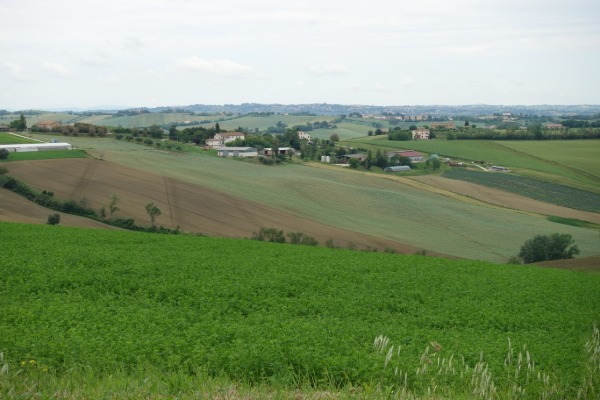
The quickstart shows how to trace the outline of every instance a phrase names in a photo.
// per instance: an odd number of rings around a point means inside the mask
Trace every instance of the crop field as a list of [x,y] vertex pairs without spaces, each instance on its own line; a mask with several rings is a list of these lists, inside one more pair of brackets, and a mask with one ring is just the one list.
[[[242,199],[312,222],[436,252],[453,256],[503,262],[516,253],[523,242],[537,234],[548,234],[556,231],[556,224],[541,218],[505,209],[476,205],[404,184],[402,179],[331,168],[316,168],[296,163],[274,167],[219,158],[200,153],[175,154],[164,152],[150,151],[143,146],[108,139],[92,138],[72,138],[77,148],[90,149],[90,154],[103,148],[106,161],[171,178],[238,198],[236,205]],[[584,256],[599,255],[597,234],[587,229],[560,225],[561,232],[572,234]],[[40,189],[53,190],[46,184],[50,181],[43,178],[43,171],[50,171],[45,166],[28,175],[42,183]],[[63,170],[66,178],[71,168],[62,167],[51,172],[56,178]],[[134,187],[131,183],[118,186],[125,199],[127,187]],[[207,215],[218,221],[221,214],[208,213],[212,206],[208,205]],[[107,199],[112,188],[105,186],[102,191]],[[77,186],[86,187],[82,180]],[[141,179],[135,187],[146,182]],[[160,192],[160,199],[164,199],[164,192]],[[120,174],[124,179],[129,174]]]
[[539,179],[600,193],[600,179],[597,172],[599,163],[596,156],[600,150],[600,141],[596,140],[576,141],[537,141],[533,142],[466,140],[389,141],[386,135],[355,139],[341,143],[353,147],[364,147],[373,150],[391,148],[406,148],[469,161],[482,161],[497,165],[505,166],[518,173]]
[[85,158],[88,156],[84,150],[54,150],[52,151],[21,152],[16,152],[11,153],[7,159],[0,160],[0,163],[3,163],[15,161],[36,160],[56,159],[73,158]]
[[587,370],[584,346],[600,316],[600,276],[533,267],[492,265],[488,263],[262,243],[252,241],[186,236],[170,236],[61,227],[0,223],[4,247],[0,255],[0,351],[12,367],[31,360],[57,375],[82,365],[100,374],[153,367],[160,373],[206,369],[210,375],[224,373],[233,379],[248,382],[272,381],[292,386],[299,381],[317,385],[363,385],[385,380],[401,383],[391,368],[384,370],[385,355],[372,350],[375,337],[383,334],[403,351],[394,361],[402,371],[408,371],[408,387],[417,390],[419,359],[431,342],[439,343],[438,356],[448,359],[452,355],[473,368],[482,355],[497,386],[512,385],[504,368],[509,339],[516,356],[525,344],[540,373],[545,373],[563,396],[573,396]]
[[[98,120],[94,123],[98,125],[107,126],[121,126],[127,128],[147,127],[153,125],[165,125],[176,122],[193,121],[200,121],[214,118],[215,117],[197,116],[186,113],[147,113],[132,116],[128,116],[109,118]],[[84,119],[82,122],[86,122]]]
[[0,133],[0,144],[4,145],[5,144],[22,144],[35,143],[38,141],[28,139],[10,134],[4,133]]
[[[221,129],[233,130],[239,127],[247,128],[251,131],[258,129],[261,131],[266,131],[268,127],[275,126],[279,121],[285,124],[289,127],[306,124],[307,122],[326,121],[330,122],[336,117],[332,116],[303,116],[289,115],[275,114],[273,115],[245,115],[237,117],[224,117],[222,121],[218,121]],[[214,123],[209,124],[204,124],[205,127],[210,127],[214,125]]]
[[595,193],[585,191],[561,185],[554,184],[511,174],[481,172],[466,170],[455,169],[444,172],[444,176],[448,178],[462,180],[511,192],[549,203],[591,212],[600,213],[600,195]]

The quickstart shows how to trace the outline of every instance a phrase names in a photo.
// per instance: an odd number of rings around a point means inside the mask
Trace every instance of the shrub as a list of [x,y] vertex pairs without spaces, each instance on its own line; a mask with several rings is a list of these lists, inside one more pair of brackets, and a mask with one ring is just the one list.
[[56,213],[54,214],[50,214],[48,217],[47,224],[51,225],[55,225],[59,224],[60,220],[60,214]]
[[255,233],[252,239],[262,241],[280,243],[285,243],[286,239],[284,235],[284,232],[275,228],[261,228],[258,233]]
[[0,159],[7,159],[9,155],[9,151],[8,150],[3,148],[4,149],[0,149]]

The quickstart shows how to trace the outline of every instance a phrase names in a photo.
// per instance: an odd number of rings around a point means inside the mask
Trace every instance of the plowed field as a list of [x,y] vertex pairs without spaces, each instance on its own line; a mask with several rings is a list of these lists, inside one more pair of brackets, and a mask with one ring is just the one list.
[[[93,208],[97,210],[108,205],[113,194],[119,197],[117,217],[134,218],[137,224],[144,225],[150,222],[144,206],[152,201],[162,212],[155,223],[168,227],[179,227],[184,231],[223,237],[250,237],[262,227],[275,227],[286,232],[299,231],[316,238],[321,244],[332,238],[336,246],[345,247],[352,245],[361,248],[393,249],[401,253],[415,253],[418,248],[392,241],[334,227],[309,220],[253,202],[222,193],[211,189],[108,162],[91,159],[65,159],[61,160],[46,160],[6,164],[10,174],[26,182],[35,189],[52,191],[58,199],[85,200]],[[9,218],[0,213],[0,220],[19,220],[14,214]],[[44,211],[42,216],[45,222],[49,211]],[[28,222],[24,215],[23,221]]]

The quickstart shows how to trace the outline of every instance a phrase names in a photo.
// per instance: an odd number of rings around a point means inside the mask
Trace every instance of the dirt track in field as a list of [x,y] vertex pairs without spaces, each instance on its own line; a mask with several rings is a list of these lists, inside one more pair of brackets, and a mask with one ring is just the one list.
[[410,178],[431,186],[479,200],[489,204],[492,204],[507,208],[538,214],[577,219],[594,223],[600,224],[600,214],[578,210],[550,204],[507,192],[468,182],[431,175],[412,177]]
[[[301,232],[314,237],[322,244],[332,238],[336,246],[347,247],[352,244],[359,248],[393,249],[400,253],[414,253],[421,249],[400,243],[326,225],[290,214],[259,204],[196,185],[107,162],[93,159],[59,159],[9,163],[5,164],[10,174],[27,183],[35,189],[52,191],[58,199],[86,200],[92,208],[97,210],[108,205],[113,194],[119,197],[117,217],[132,218],[140,225],[150,225],[144,206],[152,201],[163,213],[156,219],[156,224],[174,228],[178,225],[182,231],[207,234],[211,236],[245,238],[250,237],[262,227],[275,227],[286,232]],[[21,213],[5,210],[5,204],[0,204],[0,220],[18,221],[20,214],[22,222],[27,222],[27,212]],[[43,222],[46,222],[49,211],[43,208]],[[20,203],[28,201],[19,196]]]

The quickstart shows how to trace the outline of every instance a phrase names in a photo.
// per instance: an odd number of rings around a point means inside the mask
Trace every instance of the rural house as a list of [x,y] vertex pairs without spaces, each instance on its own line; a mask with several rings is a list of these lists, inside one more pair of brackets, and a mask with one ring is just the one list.
[[222,147],[226,143],[232,142],[238,139],[243,140],[245,139],[245,134],[240,132],[220,132],[216,133],[212,139],[207,139],[205,143],[208,146],[212,148],[218,148]]
[[449,121],[445,122],[433,122],[430,124],[430,128],[433,129],[455,129],[455,125],[454,121]]
[[544,126],[548,129],[562,129],[565,127],[561,124],[557,123],[548,123]]
[[303,131],[298,131],[298,136],[300,140],[304,140],[311,141],[311,135]]
[[426,128],[418,128],[414,130],[412,130],[412,139],[415,140],[429,140],[430,134],[430,130]]
[[49,120],[44,120],[38,122],[33,125],[37,126],[40,130],[45,130],[50,131],[55,128],[61,127],[62,123],[57,121]]

